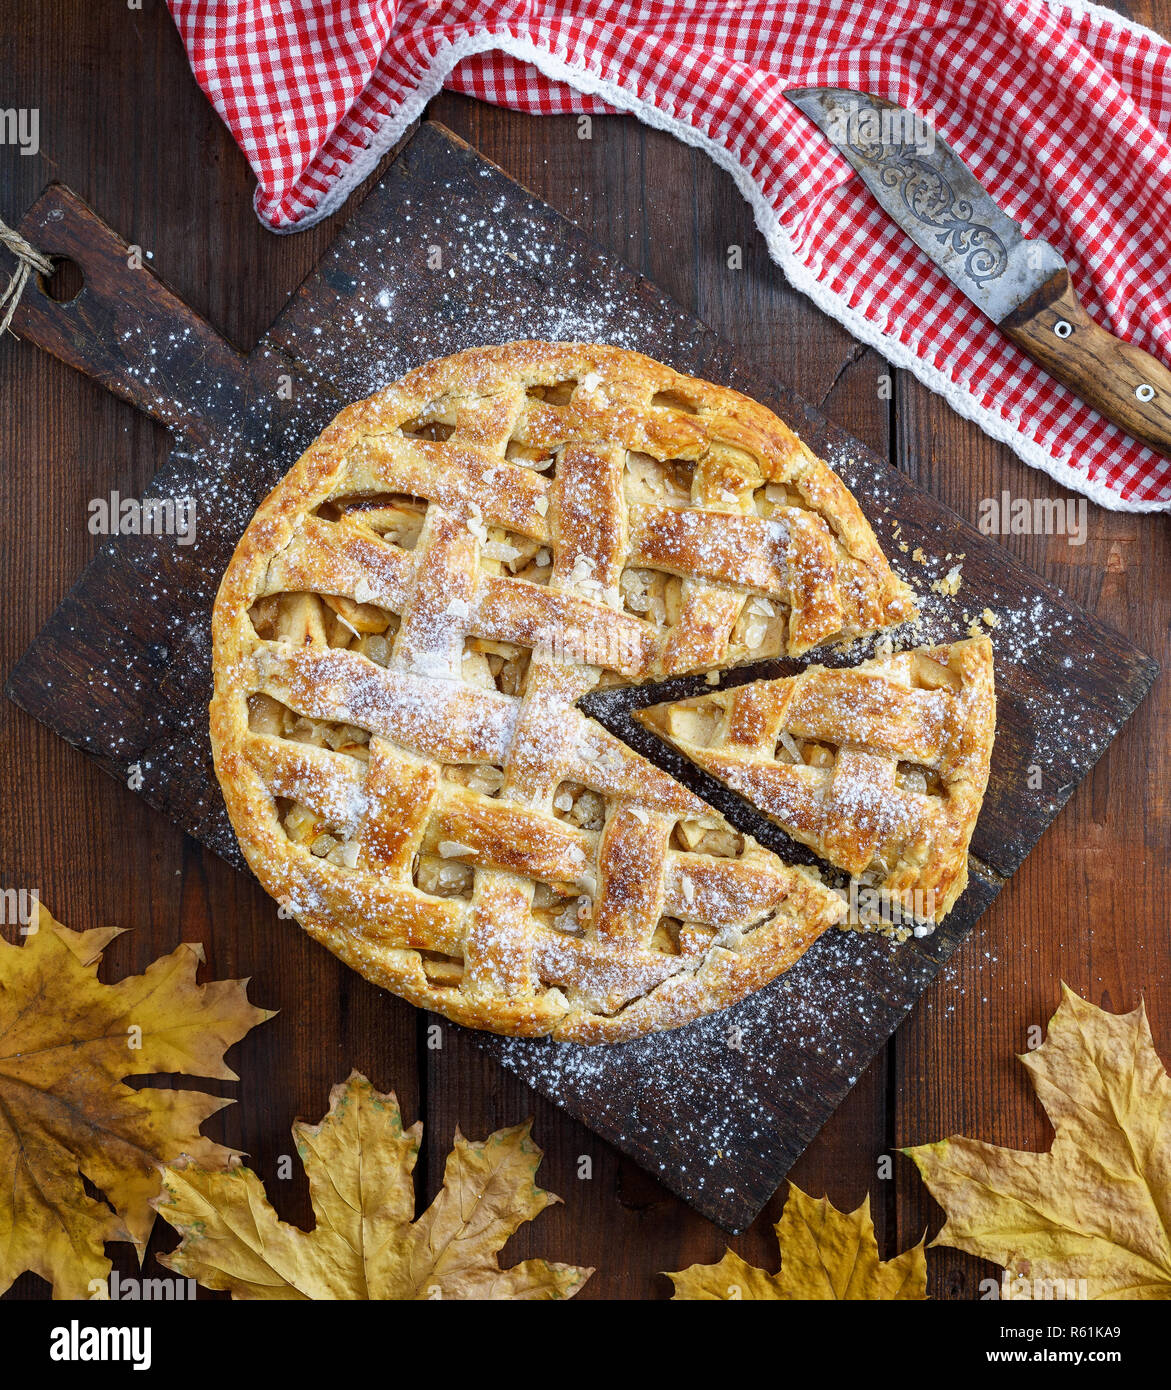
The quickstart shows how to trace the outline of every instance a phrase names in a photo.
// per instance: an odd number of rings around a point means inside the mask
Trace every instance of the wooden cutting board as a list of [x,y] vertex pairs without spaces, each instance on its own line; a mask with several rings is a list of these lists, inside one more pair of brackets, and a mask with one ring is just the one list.
[[[733,1230],[745,1226],[1014,871],[1148,690],[1158,667],[1120,635],[1102,625],[782,386],[759,378],[724,341],[445,130],[425,124],[408,143],[252,354],[240,355],[147,270],[129,268],[128,247],[68,190],[54,185],[37,201],[19,228],[36,246],[81,266],[86,288],[66,305],[31,287],[17,315],[18,331],[172,428],[175,446],[147,495],[196,498],[196,537],[120,536],[102,549],[11,673],[8,695],[222,857],[243,866],[213,775],[205,721],[210,685],[209,616],[218,580],[255,505],[338,409],[423,361],[476,344],[528,337],[616,342],[765,401],[838,470],[867,513],[888,556],[924,597],[923,641],[961,636],[987,607],[997,618],[998,735],[986,803],[972,845],[971,886],[935,936],[899,945],[880,935],[831,931],[790,973],[739,1007],[688,1028],[606,1050],[477,1036],[502,1063],[632,1157],[705,1215]],[[631,723],[628,710],[663,693],[609,691],[588,700],[589,711],[704,794],[737,824],[796,860],[811,856]],[[951,599],[929,589],[958,563],[963,585]],[[754,675],[795,669],[777,662]],[[672,691],[707,688],[683,680]]]

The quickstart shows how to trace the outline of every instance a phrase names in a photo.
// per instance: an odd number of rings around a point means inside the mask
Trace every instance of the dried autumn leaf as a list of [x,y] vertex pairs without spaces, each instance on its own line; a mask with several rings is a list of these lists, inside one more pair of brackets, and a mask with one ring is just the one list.
[[[203,1120],[232,1101],[195,1091],[128,1087],[124,1077],[170,1073],[236,1080],[222,1059],[227,1048],[272,1014],[247,1003],[244,981],[195,983],[202,948],[186,944],[151,964],[144,973],[107,986],[96,979],[102,951],[121,932],[117,927],[71,932],[40,906],[37,922],[21,947],[0,939],[0,1171],[6,1176],[0,1198],[0,1293],[27,1269],[52,1282],[54,1298],[88,1297],[90,1280],[105,1278],[112,1267],[102,1248],[107,1240],[130,1240],[142,1254],[155,1218],[151,1203],[160,1190],[160,1165],[188,1153],[209,1166],[225,1164],[234,1153],[199,1134]],[[82,1176],[103,1194],[105,1203],[87,1195]]]
[[228,1290],[238,1299],[549,1299],[573,1297],[593,1270],[535,1259],[501,1271],[497,1256],[511,1234],[559,1198],[537,1187],[534,1180],[543,1153],[531,1142],[528,1123],[499,1131],[481,1143],[468,1142],[458,1132],[446,1165],[443,1188],[419,1220],[412,1220],[415,1203],[412,1175],[422,1131],[421,1121],[404,1130],[396,1096],[379,1093],[356,1071],[331,1091],[329,1112],[318,1126],[297,1122],[292,1129],[308,1177],[316,1224],[309,1233],[280,1221],[267,1200],[261,1180],[246,1168],[211,1173],[192,1165],[167,1170],[157,1210],[184,1238],[163,1264],[211,1289]]
[[1063,985],[1063,1001],[1050,1022],[1044,1044],[1021,1058],[1056,1132],[1049,1153],[1018,1152],[958,1136],[906,1150],[949,1219],[932,1244],[954,1246],[995,1262],[1023,1280],[1071,1281],[1076,1296],[1098,1299],[1171,1299],[1171,1083],[1155,1051],[1143,1005],[1127,1015],[1108,1014]]
[[681,1272],[667,1274],[675,1286],[674,1300],[910,1300],[926,1298],[926,1267],[923,1241],[889,1261],[880,1261],[867,1197],[853,1213],[842,1213],[825,1198],[816,1201],[792,1184],[776,1232],[782,1255],[781,1273],[774,1275],[746,1263],[730,1249],[716,1265],[692,1265]]

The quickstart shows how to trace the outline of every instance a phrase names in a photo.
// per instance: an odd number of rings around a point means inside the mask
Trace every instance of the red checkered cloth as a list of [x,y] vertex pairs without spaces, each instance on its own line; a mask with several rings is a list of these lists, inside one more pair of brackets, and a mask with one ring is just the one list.
[[275,231],[306,227],[336,208],[444,84],[490,102],[533,113],[628,111],[702,149],[734,175],[777,262],[794,285],[897,366],[905,367],[1032,465],[1110,508],[1171,511],[1171,462],[1133,441],[1032,364],[906,239],[823,135],[781,95],[790,86],[840,86],[878,94],[923,114],[1030,235],[1045,237],[1062,251],[1088,312],[1106,327],[1171,363],[1171,43],[1094,5],[1047,0],[681,0],[314,0],[168,0],[197,77],[259,176],[256,212]]

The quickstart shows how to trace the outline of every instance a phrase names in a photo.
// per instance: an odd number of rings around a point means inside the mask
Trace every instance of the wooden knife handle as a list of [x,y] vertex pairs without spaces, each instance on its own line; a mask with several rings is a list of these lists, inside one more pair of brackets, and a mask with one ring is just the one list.
[[1011,339],[1038,364],[1130,435],[1167,456],[1171,456],[1171,372],[1162,362],[1138,347],[1115,337],[1089,318],[1063,268],[999,325]]

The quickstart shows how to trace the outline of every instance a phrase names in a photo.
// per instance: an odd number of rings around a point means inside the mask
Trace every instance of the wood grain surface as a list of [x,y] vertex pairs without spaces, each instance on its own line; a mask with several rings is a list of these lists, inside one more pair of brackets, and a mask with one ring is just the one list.
[[[474,1136],[535,1111],[543,1182],[566,1199],[509,1243],[508,1260],[539,1254],[599,1266],[583,1297],[664,1297],[670,1288],[657,1271],[719,1256],[724,1235],[457,1035],[437,1054],[426,1049],[421,1015],[386,1007],[385,997],[350,972],[319,970],[320,952],[290,936],[259,887],[218,861],[26,716],[6,704],[0,711],[7,793],[0,811],[0,886],[35,887],[58,915],[77,927],[113,922],[136,929],[110,948],[106,978],[141,968],[181,939],[207,942],[209,977],[236,974],[242,938],[281,962],[251,993],[282,1013],[234,1050],[241,1082],[221,1089],[241,1099],[208,1127],[248,1153],[286,1218],[308,1220],[304,1179],[276,1179],[292,1119],[323,1114],[330,1085],[357,1065],[429,1126],[418,1182],[421,1202],[434,1192],[455,1124]],[[893,1181],[878,1178],[880,1156],[957,1130],[1025,1148],[1048,1144],[1048,1129],[1013,1055],[1057,1005],[1061,977],[1107,1008],[1131,1008],[1144,993],[1164,1055],[1171,1044],[1171,993],[1168,989],[1168,696],[1165,677],[792,1173],[803,1188],[850,1207],[870,1191],[884,1253],[911,1242],[940,1216],[904,1159],[895,1158]],[[525,118],[444,94],[431,112],[739,346],[765,376],[782,379],[972,522],[983,497],[1067,497],[829,321],[784,285],[731,182],[696,152],[624,118],[594,119],[592,140],[579,140],[576,120]],[[138,12],[16,1],[0,21],[14,51],[4,103],[41,111],[41,155],[0,147],[0,217],[15,223],[50,178],[61,177],[145,249],[186,302],[244,347],[253,344],[319,257],[339,221],[284,239],[263,231],[252,217],[248,168],[191,79],[179,41],[161,4]],[[132,409],[28,345],[0,345],[0,419],[4,419],[3,671],[11,667],[100,543],[86,531],[87,502],[114,489],[137,496],[166,457],[167,436]],[[1166,519],[1117,515],[1089,506],[1086,545],[1070,547],[1063,536],[1002,536],[998,542],[1166,664],[1171,611]],[[941,1249],[930,1256],[934,1295],[970,1298],[989,1266]],[[772,1224],[781,1198],[734,1245],[747,1258],[775,1266]],[[1171,8],[1134,6],[1135,19],[1171,28]],[[45,1287],[26,1275],[12,1296],[42,1297]],[[43,33],[70,33],[68,64]],[[743,247],[743,269],[727,269],[727,248]],[[592,1179],[578,1179],[580,1154],[593,1156]]]

